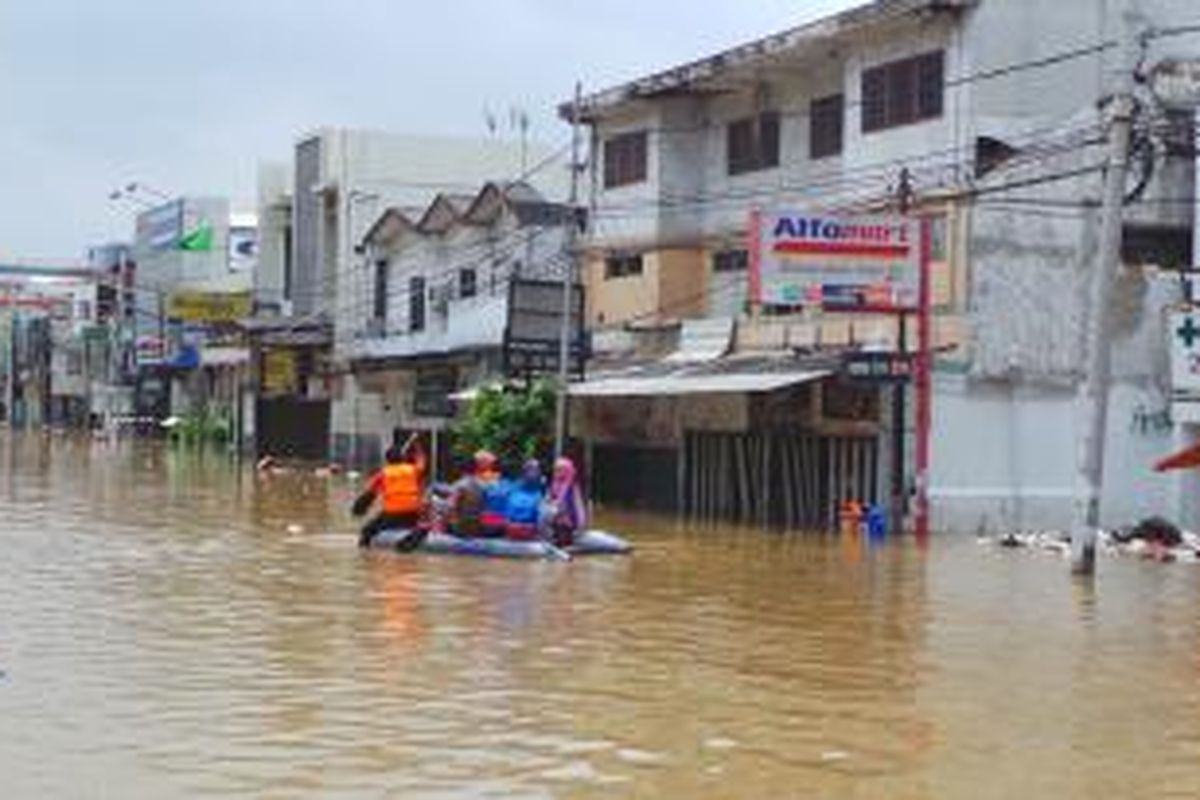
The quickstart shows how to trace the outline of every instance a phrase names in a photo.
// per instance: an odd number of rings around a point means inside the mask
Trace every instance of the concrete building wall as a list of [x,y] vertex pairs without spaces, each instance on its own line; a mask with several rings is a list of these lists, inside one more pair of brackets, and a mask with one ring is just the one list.
[[292,248],[291,236],[292,224],[293,173],[285,163],[266,163],[259,166],[257,207],[259,224],[259,257],[253,280],[255,299],[259,305],[283,311],[288,271]]

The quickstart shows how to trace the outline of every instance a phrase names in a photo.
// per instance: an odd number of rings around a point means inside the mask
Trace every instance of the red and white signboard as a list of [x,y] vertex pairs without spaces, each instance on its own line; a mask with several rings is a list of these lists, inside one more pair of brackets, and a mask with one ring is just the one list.
[[818,307],[830,310],[887,312],[918,309],[920,285],[920,224],[912,219],[892,216],[842,216],[800,212],[772,211],[751,214],[751,297],[757,304]]

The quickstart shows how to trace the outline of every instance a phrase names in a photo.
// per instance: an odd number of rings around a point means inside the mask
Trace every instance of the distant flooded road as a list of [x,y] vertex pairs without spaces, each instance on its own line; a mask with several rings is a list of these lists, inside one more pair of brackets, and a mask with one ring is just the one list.
[[610,517],[601,521],[636,541],[634,558],[556,564],[496,562],[359,553],[346,507],[356,490],[346,479],[288,475],[263,480],[220,457],[186,455],[146,444],[112,445],[29,436],[0,440],[0,795],[8,798],[257,797],[1036,798],[1195,798],[1200,786],[1200,567],[1102,561],[1094,592],[1068,579],[1066,564],[1050,557],[978,548],[970,537],[936,539],[926,554],[904,541],[871,552],[830,538],[681,530],[663,521]]

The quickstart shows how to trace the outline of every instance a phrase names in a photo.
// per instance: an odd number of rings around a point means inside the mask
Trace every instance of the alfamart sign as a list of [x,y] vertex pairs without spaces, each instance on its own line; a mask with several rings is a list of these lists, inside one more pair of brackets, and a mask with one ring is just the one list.
[[921,252],[919,223],[902,217],[884,216],[838,216],[785,212],[757,212],[752,218],[751,292],[754,300],[765,305],[810,306],[832,310],[869,311],[915,310],[918,304]]

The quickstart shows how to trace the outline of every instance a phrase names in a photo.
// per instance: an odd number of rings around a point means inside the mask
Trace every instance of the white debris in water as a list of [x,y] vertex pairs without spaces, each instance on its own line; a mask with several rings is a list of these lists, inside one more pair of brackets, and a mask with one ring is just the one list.
[[[1120,557],[1135,557],[1166,562],[1200,563],[1200,535],[1187,531],[1181,532],[1182,542],[1174,547],[1152,543],[1140,538],[1128,539],[1108,531],[1097,531],[1096,542],[1097,552],[1107,556]],[[1071,554],[1071,535],[1061,531],[1041,531],[1025,533],[1011,533],[998,537],[980,537],[979,544],[1015,549],[1031,549],[1067,556]]]
[[708,749],[717,750],[730,750],[735,749],[741,745],[735,740],[730,738],[718,737],[714,737],[704,741],[704,747]]
[[844,751],[839,750],[825,751],[821,755],[821,761],[828,763],[832,763],[844,761],[850,758],[850,754]]
[[298,535],[303,534],[305,530],[302,525],[293,523],[288,525],[286,529],[286,532],[291,535]]
[[541,771],[541,776],[549,780],[572,782],[595,782],[600,776],[594,767],[588,761],[578,760],[562,766]]
[[664,755],[631,748],[621,748],[616,751],[616,757],[622,761],[635,766],[658,766],[664,764],[666,760]]

